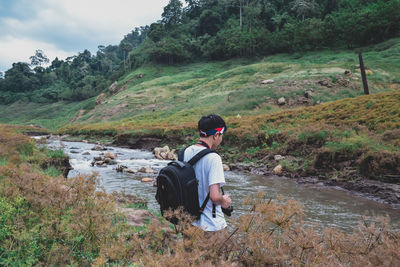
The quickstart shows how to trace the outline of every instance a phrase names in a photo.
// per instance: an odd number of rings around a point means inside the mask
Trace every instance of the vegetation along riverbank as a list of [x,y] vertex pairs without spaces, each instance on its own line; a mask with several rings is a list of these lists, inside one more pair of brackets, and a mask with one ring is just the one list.
[[205,236],[203,232],[187,223],[184,215],[180,214],[182,223],[174,227],[163,218],[149,212],[135,212],[148,215],[149,219],[143,221],[141,225],[131,225],[129,216],[124,213],[128,210],[145,208],[144,203],[133,197],[121,195],[112,195],[96,190],[96,176],[90,176],[65,179],[57,169],[50,169],[39,163],[52,159],[66,157],[61,151],[49,151],[38,143],[35,147],[33,140],[19,133],[20,127],[0,125],[0,264],[4,266],[60,265],[99,266],[109,265],[130,266],[157,266],[161,265],[176,266],[214,265],[231,266],[232,264],[241,266],[258,265],[291,265],[298,266],[319,264],[326,265],[364,266],[370,264],[374,265],[395,266],[400,263],[400,255],[398,249],[400,242],[399,232],[391,230],[388,217],[371,221],[365,217],[351,234],[330,227],[318,232],[311,226],[304,226],[301,219],[303,215],[301,204],[291,200],[272,199],[261,193],[250,196],[243,204],[250,211],[232,223],[232,228],[226,235],[219,238]]
[[[400,203],[398,184],[400,180],[400,91],[392,92],[339,100],[310,107],[306,107],[269,114],[249,116],[234,116],[227,119],[230,128],[224,138],[224,142],[220,152],[226,162],[233,168],[261,174],[271,174],[277,165],[282,165],[282,175],[297,178],[308,177],[299,181],[308,182],[324,181],[331,185],[339,185],[350,190],[360,191],[389,203],[396,204]],[[85,139],[105,137],[115,145],[149,149],[165,144],[178,149],[184,144],[196,141],[196,126],[194,122],[178,124],[163,123],[143,120],[144,121],[115,122],[96,124],[82,124],[70,125],[60,129],[57,133],[78,135]],[[393,185],[388,187],[383,183],[389,183]],[[379,181],[370,183],[366,180]]]

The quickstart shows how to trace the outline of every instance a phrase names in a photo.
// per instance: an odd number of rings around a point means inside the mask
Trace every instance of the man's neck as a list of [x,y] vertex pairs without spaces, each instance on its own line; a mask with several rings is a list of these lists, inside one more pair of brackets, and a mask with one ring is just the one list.
[[[203,142],[207,144],[208,146],[208,148],[212,148],[212,144],[213,146],[212,142],[209,141],[212,141],[201,137],[200,136],[199,142]],[[198,144],[201,145],[203,144]]]

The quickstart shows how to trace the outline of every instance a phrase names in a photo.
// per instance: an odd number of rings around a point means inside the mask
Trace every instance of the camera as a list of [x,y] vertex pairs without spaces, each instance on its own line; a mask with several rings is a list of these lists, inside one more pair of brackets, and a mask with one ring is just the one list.
[[220,207],[222,208],[222,212],[229,217],[230,217],[232,212],[233,212],[233,207],[232,205],[227,208],[224,208]]

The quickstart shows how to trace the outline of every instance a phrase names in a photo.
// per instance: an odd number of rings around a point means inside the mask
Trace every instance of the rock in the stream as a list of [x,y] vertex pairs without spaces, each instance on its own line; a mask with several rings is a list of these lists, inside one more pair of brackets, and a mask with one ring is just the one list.
[[153,179],[149,177],[144,177],[146,178],[142,178],[141,181],[141,182],[145,183],[146,182],[152,182],[153,180]]
[[177,159],[177,155],[175,151],[176,150],[173,150],[171,151],[168,146],[163,146],[165,147],[158,147],[154,148],[153,152],[154,154],[157,159],[166,160],[175,160]]
[[166,154],[168,160],[175,160],[177,159],[177,155],[175,150],[173,150],[169,152],[168,151],[167,156]]
[[105,158],[116,159],[117,155],[116,154],[111,152],[108,152],[104,154],[104,156]]
[[114,169],[118,172],[123,172],[125,168],[126,170],[127,168],[127,166],[123,165],[119,165]]
[[102,151],[107,150],[104,146],[100,145],[96,145],[90,150],[98,151]]
[[222,164],[224,172],[225,171],[229,171],[230,169],[230,167],[226,164]]
[[273,174],[278,175],[282,174],[283,170],[282,165],[277,165],[273,170]]
[[94,157],[94,160],[97,161],[101,161],[102,159],[102,157],[98,156]]
[[106,162],[102,161],[96,161],[95,164],[98,165],[102,165]]
[[143,168],[142,166],[139,170],[138,168],[138,172],[147,173],[155,173],[155,171],[149,167],[145,166]]
[[134,174],[138,172],[137,170],[133,169],[127,169],[129,168],[125,169],[122,171],[129,173],[133,173]]
[[90,155],[90,152],[85,152],[83,153],[81,154],[83,155]]

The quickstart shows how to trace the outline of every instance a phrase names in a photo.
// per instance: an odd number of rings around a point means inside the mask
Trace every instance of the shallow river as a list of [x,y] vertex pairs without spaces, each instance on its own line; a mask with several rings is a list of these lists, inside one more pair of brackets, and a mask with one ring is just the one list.
[[[232,218],[236,218],[247,210],[241,204],[248,194],[260,191],[266,192],[268,197],[274,197],[280,195],[285,199],[294,199],[300,201],[304,206],[305,213],[304,222],[309,223],[317,223],[321,226],[334,226],[349,231],[357,225],[360,218],[365,215],[389,215],[394,228],[399,229],[400,221],[400,210],[392,208],[388,205],[383,204],[364,198],[353,195],[346,191],[338,188],[331,188],[320,185],[306,185],[298,184],[293,180],[275,176],[260,176],[228,171],[225,174],[227,185],[224,190],[231,195],[235,210]],[[70,142],[55,140],[50,140],[48,146],[54,149],[62,148],[70,157],[70,163],[74,169],[70,171],[68,177],[73,177],[80,173],[89,174],[95,171],[99,174],[100,185],[109,193],[116,191],[140,196],[147,199],[149,208],[155,210],[159,209],[155,196],[156,188],[150,183],[142,183],[141,178],[146,177],[155,178],[156,174],[134,174],[117,172],[114,168],[118,165],[109,165],[105,167],[90,166],[94,157],[108,151],[117,154],[117,164],[126,166],[133,169],[137,169],[143,166],[149,166],[157,172],[169,162],[156,159],[151,152],[117,147],[107,147],[107,151],[91,151],[94,145],[81,142]],[[87,151],[91,155],[82,155]]]

